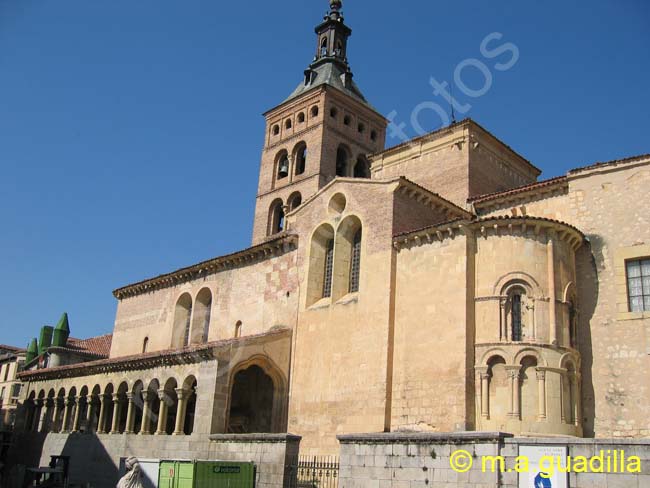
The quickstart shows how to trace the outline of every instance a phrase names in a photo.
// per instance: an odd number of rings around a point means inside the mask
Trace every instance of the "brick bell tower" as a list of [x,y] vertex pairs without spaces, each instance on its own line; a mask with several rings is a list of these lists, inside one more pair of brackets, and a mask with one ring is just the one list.
[[366,100],[353,80],[353,75],[348,62],[348,41],[353,31],[344,23],[341,0],[331,0],[329,13],[316,28],[316,51],[313,61],[305,71],[302,81],[289,97],[279,105],[264,114],[266,121],[265,142],[261,160],[253,233],[253,245],[258,244],[285,230],[285,215],[294,210],[304,201],[336,177],[371,178],[371,170],[366,155],[384,149],[387,121]]

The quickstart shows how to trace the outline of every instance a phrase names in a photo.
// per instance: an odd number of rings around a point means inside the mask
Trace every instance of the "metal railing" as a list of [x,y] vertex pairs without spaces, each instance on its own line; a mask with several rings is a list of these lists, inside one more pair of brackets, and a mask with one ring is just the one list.
[[332,456],[300,456],[287,466],[290,483],[290,488],[337,488],[339,476],[339,458]]

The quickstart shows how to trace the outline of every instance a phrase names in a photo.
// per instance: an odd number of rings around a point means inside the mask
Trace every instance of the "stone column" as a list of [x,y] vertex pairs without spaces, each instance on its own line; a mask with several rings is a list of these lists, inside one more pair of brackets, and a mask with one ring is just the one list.
[[39,413],[39,421],[38,432],[46,432],[48,429],[48,418],[51,406],[50,400],[46,399],[44,400],[40,400],[41,406]]
[[546,391],[546,371],[537,369],[536,373],[538,384],[538,419],[541,421],[546,420],[547,416]]
[[105,427],[106,419],[106,411],[107,397],[104,393],[99,395],[100,405],[100,411],[97,432],[101,434],[106,433],[106,425]]
[[88,433],[94,432],[95,426],[92,424],[94,423],[95,403],[95,395],[88,395],[87,398],[86,425],[86,429]]
[[61,400],[58,398],[54,398],[54,413],[52,416],[52,423],[51,432],[58,433],[61,429],[59,426],[59,418],[61,415]]
[[79,396],[78,395],[75,399],[75,412],[73,421],[73,425],[72,432],[74,433],[79,432],[80,426],[80,422],[81,404],[83,397]]
[[555,278],[554,253],[554,245],[553,238],[556,234],[553,232],[549,232],[547,244],[547,260],[549,291],[549,327],[550,333],[549,342],[556,345],[558,344],[557,335],[556,312],[556,301]]
[[69,427],[70,417],[72,407],[74,399],[67,397],[64,400],[64,412],[61,433],[69,433],[70,431]]
[[177,388],[176,390],[178,401],[177,413],[175,421],[175,429],[172,435],[184,435],[184,429],[187,406],[187,403],[190,396],[190,392],[181,388]]
[[150,435],[151,411],[151,400],[149,391],[145,390],[142,393],[143,403],[143,407],[142,424],[140,430],[139,435]]
[[164,390],[159,390],[158,395],[160,402],[159,406],[158,419],[158,425],[156,430],[155,435],[166,435],[166,427],[168,411],[168,406],[166,402],[167,396]]
[[132,434],[134,430],[135,414],[134,408],[135,408],[134,398],[134,394],[128,391],[127,396],[127,403],[128,401],[126,423],[125,434]]
[[567,380],[566,374],[566,370],[562,370],[560,374],[560,412],[561,422],[563,425],[566,421],[565,409],[566,407],[566,400],[564,390],[564,385]]
[[486,371],[480,373],[481,385],[481,414],[484,419],[488,420],[490,415],[489,414],[489,380],[490,376],[488,372]]
[[506,308],[507,298],[500,297],[499,302],[500,324],[500,341],[508,341],[509,339],[507,320]]
[[114,393],[112,397],[113,405],[113,412],[112,423],[110,433],[114,435],[119,433],[119,426],[121,414],[120,397],[118,393]]
[[519,376],[519,367],[515,366],[508,369],[508,374],[510,381],[510,409],[509,416],[513,418],[520,419],[520,405]]

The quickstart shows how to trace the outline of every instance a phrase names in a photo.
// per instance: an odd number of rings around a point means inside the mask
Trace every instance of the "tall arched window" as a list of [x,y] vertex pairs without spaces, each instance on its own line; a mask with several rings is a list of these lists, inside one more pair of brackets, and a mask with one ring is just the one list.
[[191,325],[192,303],[192,299],[189,293],[184,293],[178,300],[175,307],[174,324],[172,340],[172,348],[179,348],[187,346],[189,343]]
[[336,168],[336,176],[345,177],[349,175],[348,166],[348,160],[349,158],[347,150],[342,146],[340,146],[337,151]]
[[577,312],[575,304],[575,299],[570,300],[568,305],[569,321],[569,337],[570,347],[575,348],[577,345]]
[[148,350],[149,338],[147,337],[144,338],[142,349],[142,353],[146,353]]
[[234,337],[236,338],[240,338],[242,333],[242,321],[237,321],[235,325]]
[[325,297],[330,297],[332,293],[333,259],[334,257],[334,230],[332,226],[328,224],[323,224],[315,230],[312,236],[309,254],[309,268],[307,286],[307,307],[312,305]]
[[209,334],[210,321],[211,317],[212,299],[212,294],[209,288],[203,288],[197,295],[195,300],[191,342],[192,344],[203,343],[207,342]]
[[268,235],[273,235],[281,232],[284,230],[285,222],[285,216],[283,204],[282,200],[279,199],[274,201],[271,205],[269,213],[269,226]]
[[301,141],[296,147],[294,151],[295,169],[295,174],[300,175],[304,173],[306,168],[307,156],[307,147],[305,143]]
[[327,54],[328,49],[327,48],[327,39],[328,38],[324,37],[321,42],[321,56],[323,57],[327,56],[328,52]]
[[367,160],[361,155],[357,160],[354,170],[354,178],[370,178],[370,166]]
[[524,287],[516,286],[509,289],[508,296],[507,307],[510,326],[510,339],[513,341],[523,341],[523,321],[525,301],[525,293]]
[[361,252],[362,229],[360,227],[355,234],[353,240],[350,264],[349,293],[359,292],[359,278],[360,274]]

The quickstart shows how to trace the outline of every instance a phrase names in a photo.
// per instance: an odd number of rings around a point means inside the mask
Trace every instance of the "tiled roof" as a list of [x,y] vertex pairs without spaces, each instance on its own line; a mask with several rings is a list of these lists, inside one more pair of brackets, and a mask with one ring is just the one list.
[[182,364],[209,359],[216,357],[216,351],[229,349],[236,345],[243,345],[281,338],[292,333],[291,329],[284,327],[276,327],[266,332],[239,338],[235,338],[194,345],[180,349],[158,351],[114,358],[103,359],[82,363],[22,372],[17,375],[20,380],[37,381],[54,378],[86,376],[99,373],[107,373],[134,370],[148,369],[165,365]]
[[484,201],[512,196],[522,193],[551,186],[558,184],[564,183],[569,179],[565,176],[560,176],[549,179],[504,191],[480,195],[468,198],[468,202],[473,203],[479,203]]
[[612,165],[622,164],[634,162],[644,159],[650,158],[650,153],[619,159],[613,160],[605,162],[598,162],[585,166],[576,168],[569,170],[569,174],[577,173],[582,171],[589,170]]
[[274,251],[283,249],[287,246],[296,245],[297,236],[283,232],[255,246],[231,254],[218,257],[165,274],[122,287],[113,291],[113,295],[119,299],[140,294],[191,280],[217,270],[228,269],[247,263],[265,258],[269,255],[273,255]]
[[60,349],[65,349],[77,352],[86,353],[98,357],[102,357],[106,358],[110,355],[110,351],[112,342],[112,334],[107,334],[105,335],[84,339],[69,338],[66,346]]
[[0,350],[2,350],[15,353],[20,352],[24,352],[25,350],[24,348],[20,348],[18,347],[1,344],[0,345]]

